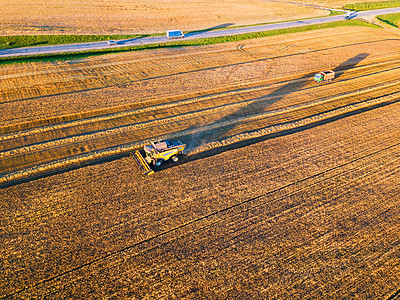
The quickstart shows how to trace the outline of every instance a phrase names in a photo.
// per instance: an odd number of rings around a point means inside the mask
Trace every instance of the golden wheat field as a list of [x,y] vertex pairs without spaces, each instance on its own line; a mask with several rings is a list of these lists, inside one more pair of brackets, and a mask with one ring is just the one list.
[[291,3],[281,3],[259,0],[242,0],[218,1],[204,0],[200,1],[192,0],[179,1],[169,0],[137,0],[133,1],[121,0],[108,1],[90,0],[83,1],[73,0],[68,1],[56,0],[49,0],[42,2],[35,0],[2,0],[0,8],[0,34],[53,34],[57,33],[94,34],[126,33],[130,34],[139,33],[158,33],[171,29],[178,29],[187,31],[218,27],[223,27],[282,21],[329,15],[327,11],[301,6]]
[[[84,1],[72,0],[68,1],[54,0],[41,1],[33,0],[2,0],[0,7],[0,35],[14,35],[27,34],[31,35],[44,34],[137,34],[160,33],[170,29],[178,29],[186,31],[265,23],[324,16],[328,15],[329,11],[306,6],[301,4],[309,4],[327,8],[342,9],[345,4],[363,2],[358,0],[336,0],[332,1],[322,0],[275,1],[261,0],[220,0],[216,1],[206,0],[199,1],[195,0],[176,1],[172,0],[137,0],[133,1],[121,0],[88,0]],[[386,0],[376,1],[381,2]]]
[[[216,45],[153,50],[115,54],[62,62],[43,62],[0,66],[0,170],[0,299],[367,299],[397,299],[400,293],[400,205],[400,89],[400,37],[391,31],[362,27],[341,27]],[[188,144],[186,156],[177,164],[167,163],[153,175],[143,176],[129,153],[149,141],[160,137],[181,140]],[[337,77],[331,83],[316,84],[311,80],[316,71],[334,69]]]

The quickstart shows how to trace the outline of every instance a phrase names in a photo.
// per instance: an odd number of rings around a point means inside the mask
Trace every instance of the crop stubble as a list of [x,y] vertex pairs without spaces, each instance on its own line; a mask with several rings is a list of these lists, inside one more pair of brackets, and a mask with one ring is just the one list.
[[[218,298],[247,297],[312,298],[387,298],[398,288],[399,274],[398,256],[399,144],[399,104],[395,103],[313,128],[165,169],[150,177],[141,177],[132,160],[127,158],[88,167],[7,188],[2,189],[1,246],[0,255],[3,264],[0,291],[11,298],[52,297],[123,297],[144,298],[193,297]],[[240,106],[230,111],[219,111],[216,119],[208,119],[212,124],[221,119],[229,121],[242,116],[246,122],[228,128],[233,136],[262,128],[262,123],[275,124],[309,116],[308,109],[289,109],[280,114],[248,123],[248,109],[255,110],[251,115],[264,111],[281,109],[331,97],[335,99],[350,93],[351,99],[320,102],[311,115],[395,92],[392,85],[398,80],[396,40],[381,33],[379,38],[367,38],[365,49],[359,40],[357,47],[346,45],[346,35],[341,29],[339,37],[327,38],[322,52],[307,50],[301,57],[293,54],[314,44],[311,37],[303,35],[283,58],[262,57],[264,44],[255,52],[257,63],[247,61],[243,70],[238,69],[222,87],[202,88],[194,83],[192,93],[200,97],[190,104],[136,114],[131,125],[152,117],[154,122],[162,118],[184,116],[192,112],[191,104],[197,113],[233,104]],[[63,141],[63,134],[78,137],[82,134],[94,134],[103,129],[123,128],[125,119],[103,119],[84,126],[65,127],[46,140],[46,134],[25,135],[22,139],[44,142]],[[174,98],[168,97],[154,98],[131,103],[121,97],[123,104],[109,107],[114,114],[138,108],[152,108],[147,103],[166,104],[194,99],[182,93]],[[315,86],[309,82],[308,72],[316,69],[316,62],[324,67],[334,67],[347,62],[338,73],[339,77],[329,85]],[[37,125],[8,122],[18,130],[3,129],[3,134],[38,129]],[[262,72],[249,75],[244,71],[259,69],[267,64],[270,80],[266,80]],[[102,111],[99,115],[89,109],[79,113],[94,117],[108,115]],[[224,67],[220,65],[208,71],[224,75]],[[224,131],[217,128],[209,133],[224,137]],[[263,100],[251,107],[252,95]],[[339,59],[331,54],[338,49],[344,49]],[[172,94],[176,85],[162,87]],[[109,102],[104,102],[98,107],[107,111]],[[250,101],[241,113],[240,105],[243,101]],[[40,110],[27,116],[31,118],[43,114]],[[297,69],[305,63],[315,62],[303,68],[300,74]],[[361,53],[368,53],[355,61],[349,61]],[[185,72],[173,78],[191,77]],[[66,116],[80,123],[81,117]],[[68,106],[57,111],[72,111]],[[82,96],[87,92],[78,92],[73,96]],[[241,90],[231,88],[240,83]],[[128,93],[132,86],[122,89]],[[106,141],[121,143],[118,139]],[[61,96],[49,96],[49,100]]]
[[[316,86],[310,79],[311,73],[295,73],[288,76],[285,64],[287,60],[291,61],[290,69],[299,64],[299,60],[312,60],[314,55],[324,56],[331,51],[340,49],[348,54],[355,43],[359,52],[363,46],[378,50],[384,42],[387,49],[386,55],[392,54],[389,40],[394,48],[398,40],[387,37],[369,38],[365,41],[350,39],[355,30],[349,29],[347,35],[342,34],[338,45],[337,31],[324,33],[325,43],[309,49],[315,39],[307,35],[296,35],[290,42],[290,48],[287,41],[269,49],[270,39],[261,39],[239,49],[232,43],[225,46],[201,47],[192,54],[185,49],[169,52],[163,49],[161,57],[154,58],[138,54],[136,59],[120,60],[119,56],[112,56],[111,61],[96,63],[91,60],[73,65],[61,64],[59,73],[51,65],[49,73],[43,72],[40,65],[38,71],[20,75],[4,70],[4,79],[16,88],[4,89],[4,111],[9,112],[9,116],[19,116],[19,108],[26,119],[41,117],[42,112],[55,115],[78,108],[83,101],[89,84],[95,95],[100,95],[111,85],[132,82],[123,88],[129,95],[136,84],[154,80],[172,80],[172,84],[162,89],[172,94],[178,89],[177,96],[140,100],[140,95],[131,99],[123,96],[122,101],[133,103],[118,106],[118,95],[111,108],[108,101],[98,101],[94,104],[101,109],[16,124],[20,119],[5,121],[8,125],[1,128],[4,134],[0,142],[3,150],[0,154],[4,182],[25,177],[61,166],[67,167],[80,161],[120,154],[141,146],[146,141],[160,137],[183,138],[193,153],[265,134],[314,122],[316,118],[325,118],[389,100],[382,96],[392,94],[390,101],[396,101],[396,86],[399,76],[398,68],[392,64],[400,58],[393,55],[368,60],[369,52],[361,53],[341,63],[337,69],[337,79],[329,86]],[[237,76],[230,74],[231,80],[226,80],[224,85],[210,89],[195,83],[192,92],[180,94],[176,79],[181,81],[206,72],[219,74],[232,66],[244,68]],[[265,69],[254,76],[253,81],[244,77],[251,67]],[[73,97],[70,107],[60,106],[58,98],[71,96],[72,91]],[[59,80],[65,80],[59,96],[46,96],[60,84]],[[82,72],[93,73],[87,80],[85,74],[75,74],[76,80],[71,81],[65,73]],[[27,90],[15,94],[22,79]],[[27,102],[36,105],[32,113],[27,112]],[[272,74],[284,71],[285,77],[274,78]],[[367,30],[358,37],[365,40]],[[258,80],[266,73],[270,79]],[[36,107],[38,103],[45,103],[41,110]],[[283,49],[276,58],[276,48]],[[36,95],[26,97],[32,89]],[[47,82],[53,83],[52,89],[48,89]],[[155,95],[161,89],[151,90]],[[80,95],[83,99],[76,99]]]
[[[54,297],[75,296],[102,297],[106,295],[160,297],[197,295],[205,297],[223,297],[230,288],[242,296],[266,296],[278,293],[280,297],[313,295],[327,299],[351,296],[350,292],[354,285],[358,294],[378,297],[390,293],[397,276],[398,206],[399,130],[396,104],[295,134],[264,142],[166,170],[152,178],[142,178],[132,171],[132,161],[126,159],[87,168],[7,189],[3,204],[13,217],[4,219],[3,233],[16,232],[27,235],[18,245],[12,240],[5,240],[2,256],[16,268],[23,263],[17,278],[10,276],[8,283],[18,291],[18,281],[33,287],[16,294],[18,298],[52,293]],[[379,272],[376,278],[370,277],[370,271]],[[371,286],[364,284],[368,279],[375,283]],[[19,257],[18,261],[10,261],[11,257]]]

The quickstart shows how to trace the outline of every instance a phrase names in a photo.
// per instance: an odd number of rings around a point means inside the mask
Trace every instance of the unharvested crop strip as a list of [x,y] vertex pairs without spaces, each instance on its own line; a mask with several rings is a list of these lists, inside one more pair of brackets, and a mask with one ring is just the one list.
[[[175,107],[218,98],[237,94],[239,92],[249,92],[258,91],[266,89],[270,89],[287,84],[285,80],[284,82],[270,84],[261,86],[251,87],[245,87],[238,89],[202,96],[181,100],[169,103],[159,104],[157,105],[123,111],[110,114],[103,115],[76,120],[41,126],[30,129],[5,134],[0,136],[0,141],[4,140],[17,138],[37,133],[45,132],[70,127],[108,120],[126,117],[146,112]],[[290,80],[290,82],[301,82],[307,79],[296,79],[294,80]]]
[[[220,97],[232,95],[238,92],[248,92],[261,90],[271,88],[279,87],[286,84],[289,82],[293,83],[306,81],[308,79],[301,78],[297,79],[265,85],[263,81],[255,84],[262,84],[262,86],[245,87],[220,93],[192,98],[193,99],[186,99],[170,103],[160,104],[155,106],[136,109],[123,111],[110,114],[87,118],[83,120],[77,120],[58,123],[56,124],[46,125],[22,131],[5,134],[0,136],[0,141],[3,140],[11,139],[47,131],[80,125],[87,124],[94,122],[99,122],[112,119],[125,117],[144,112],[166,108],[176,107],[176,106],[194,103],[198,101],[203,101]],[[357,70],[370,67],[372,65],[367,65],[358,67],[355,69]],[[381,72],[386,72],[399,68],[391,68],[393,69],[380,71]],[[386,62],[380,64],[388,64]],[[254,83],[250,84],[254,86]]]
[[[21,155],[28,152],[37,151],[51,147],[59,147],[63,145],[101,138],[107,135],[112,135],[145,127],[159,126],[161,124],[196,118],[200,116],[218,113],[217,112],[236,109],[258,101],[251,99],[222,106],[206,109],[199,111],[152,121],[147,121],[130,125],[99,131],[94,133],[70,137],[32,145],[0,152],[0,157],[6,157],[12,155]],[[289,111],[294,111],[342,99],[393,86],[398,85],[400,81],[380,84],[363,89],[336,96],[321,99],[261,113],[247,117],[247,116],[214,124],[215,128],[224,126],[239,122],[248,121],[259,119],[285,113]],[[121,113],[116,113],[117,117],[122,117],[134,114],[142,113],[146,111],[165,108],[182,105],[182,102],[188,103],[207,100],[216,97],[221,96],[221,94],[216,94],[207,96],[185,100],[163,105],[159,105],[155,107],[149,107]],[[257,87],[255,88],[250,88],[250,91],[261,90],[268,87]],[[45,128],[57,129],[53,124]],[[70,123],[78,123],[82,125],[79,121],[75,121],[66,124],[73,125]],[[32,130],[27,130],[24,135],[27,133],[33,134]],[[101,117],[94,117],[97,121],[101,121]],[[227,95],[236,93],[236,91],[231,92],[227,92]],[[9,137],[17,133],[6,135],[4,136]],[[101,116],[104,118],[109,118],[109,116]],[[245,92],[250,92],[246,88]],[[303,80],[297,80],[300,82]]]
[[[350,112],[369,107],[374,105],[381,104],[387,102],[396,101],[400,96],[400,91],[389,95],[369,100],[339,108],[334,110],[323,113],[305,118],[294,122],[275,125],[266,128],[255,132],[249,133],[243,133],[227,139],[220,141],[212,142],[208,144],[204,145],[192,150],[187,154],[194,154],[216,148],[229,145],[244,140],[251,139],[270,134],[291,129],[298,127],[307,125]],[[201,128],[196,131],[209,130]]]
[[[224,140],[207,144],[191,150],[188,154],[189,156],[204,151],[225,146],[246,140],[268,135],[306,125],[354,111],[374,105],[397,100],[400,96],[400,92],[389,95],[369,100],[333,110],[328,112],[313,116],[300,120],[294,122],[271,126],[255,132],[240,134]],[[134,150],[143,145],[145,141],[138,141],[136,142],[96,151],[78,156],[65,158],[60,160],[47,163],[19,171],[13,172],[0,176],[0,186],[8,183],[51,171],[52,170],[65,168],[70,165],[81,164],[90,161],[104,158],[115,155],[120,155]],[[187,135],[210,129],[215,127],[226,126],[226,124],[218,124],[205,128],[193,129],[163,136],[164,139],[171,138],[175,138],[183,135]]]

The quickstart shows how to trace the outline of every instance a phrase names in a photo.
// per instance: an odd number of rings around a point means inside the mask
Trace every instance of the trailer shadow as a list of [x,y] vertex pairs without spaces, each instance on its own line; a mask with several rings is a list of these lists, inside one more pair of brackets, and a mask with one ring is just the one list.
[[344,71],[349,70],[355,67],[362,61],[366,59],[369,55],[368,53],[360,53],[354,57],[349,59],[333,69],[332,69],[336,74],[335,79],[339,78],[344,72]]
[[150,36],[149,34],[143,34],[139,36],[131,39],[128,39],[117,41],[117,45],[123,45],[128,44],[134,41],[139,41]]
[[[264,111],[269,107],[278,102],[292,93],[299,91],[309,85],[314,73],[309,73],[294,81],[291,81],[275,90],[267,95],[257,98],[251,99],[249,104],[230,114],[210,124],[204,125],[213,129],[206,130],[202,130],[202,128],[198,128],[198,132],[190,136],[182,137],[184,141],[193,148],[212,142],[217,141],[225,137],[226,139],[225,133],[235,128],[240,122],[234,122],[232,121],[241,117],[256,115],[260,112]],[[353,68],[370,55],[366,53],[361,53],[354,57],[347,60],[332,70],[337,74],[335,80],[341,76],[344,72],[346,70]],[[226,123],[229,125],[222,125]],[[216,126],[218,130],[214,129]]]

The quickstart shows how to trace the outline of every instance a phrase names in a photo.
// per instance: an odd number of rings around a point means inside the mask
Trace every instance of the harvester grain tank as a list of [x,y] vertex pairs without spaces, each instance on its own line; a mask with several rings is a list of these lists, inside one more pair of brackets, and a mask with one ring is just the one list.
[[134,152],[134,157],[145,175],[150,174],[155,172],[150,168],[149,163],[157,167],[161,166],[165,162],[171,159],[173,162],[177,162],[182,154],[183,155],[186,144],[184,144],[180,141],[175,141],[164,140],[152,142],[148,145],[144,146],[145,157],[143,157],[139,151]]
[[331,70],[325,70],[327,71],[322,71],[316,74],[315,75],[313,79],[315,82],[320,83],[324,82],[328,82],[332,81],[335,77],[335,72]]

